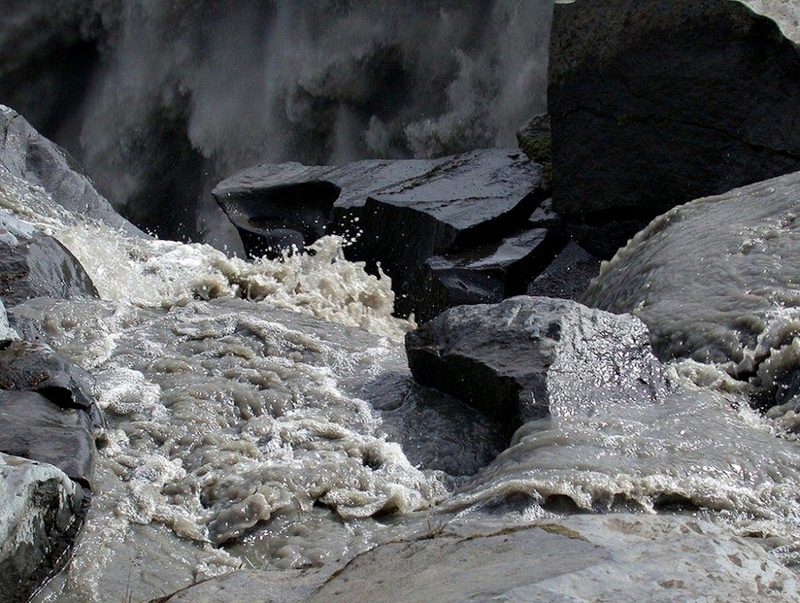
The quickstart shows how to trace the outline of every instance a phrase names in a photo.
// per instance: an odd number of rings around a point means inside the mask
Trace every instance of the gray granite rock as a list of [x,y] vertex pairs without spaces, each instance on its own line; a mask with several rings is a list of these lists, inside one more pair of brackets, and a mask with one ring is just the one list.
[[34,392],[0,391],[0,452],[50,464],[56,466],[74,481],[90,489],[93,476],[96,449],[93,425],[87,413],[80,410],[61,408],[42,395]]
[[0,603],[25,603],[45,578],[63,565],[75,534],[84,521],[85,509],[82,488],[69,479],[60,469],[48,464],[0,453],[0,585]]
[[664,369],[650,351],[648,330],[639,319],[597,311],[568,300],[519,296],[495,305],[460,306],[450,309],[406,336],[406,349],[412,374],[419,382],[447,393],[493,417],[503,420],[511,429],[525,422],[550,415],[567,416],[583,415],[596,409],[637,400],[661,400],[669,387]]
[[66,209],[94,218],[134,236],[145,236],[141,231],[117,213],[106,199],[97,192],[90,180],[66,151],[37,132],[19,113],[0,104],[0,163],[14,176],[41,187],[50,194],[54,201]]
[[551,118],[554,180],[553,195],[556,210],[568,219],[574,235],[587,250],[606,259],[654,216],[690,200],[800,169],[800,123],[794,118],[800,98],[800,56],[797,29],[797,2],[740,2],[728,0],[578,0],[555,5],[550,54],[548,103]]
[[553,262],[530,283],[526,291],[527,295],[536,296],[553,297],[576,300],[580,298],[599,271],[601,260],[588,252],[572,240],[558,255]]

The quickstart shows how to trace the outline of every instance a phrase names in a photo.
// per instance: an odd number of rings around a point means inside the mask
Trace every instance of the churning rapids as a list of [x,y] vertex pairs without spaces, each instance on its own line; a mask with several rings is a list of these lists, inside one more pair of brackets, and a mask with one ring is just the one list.
[[13,309],[15,316],[39,320],[49,343],[97,376],[96,395],[109,423],[102,434],[93,505],[69,571],[50,583],[37,601],[103,601],[154,598],[198,581],[245,566],[278,573],[287,569],[336,567],[363,550],[394,539],[490,523],[506,527],[583,512],[694,514],[728,533],[753,538],[787,566],[800,564],[800,448],[779,424],[754,412],[728,375],[713,365],[688,360],[670,365],[671,393],[658,405],[635,400],[600,406],[588,414],[564,401],[552,417],[523,425],[505,450],[493,424],[446,398],[424,404],[416,394],[406,367],[402,338],[415,324],[392,317],[393,296],[387,279],[368,276],[360,265],[344,261],[338,239],[321,239],[313,254],[249,263],[204,245],[134,238],[58,207],[42,189],[17,179],[0,165],[0,213],[6,238],[33,227],[54,235],[78,257],[98,287],[102,300],[55,301],[37,298]]

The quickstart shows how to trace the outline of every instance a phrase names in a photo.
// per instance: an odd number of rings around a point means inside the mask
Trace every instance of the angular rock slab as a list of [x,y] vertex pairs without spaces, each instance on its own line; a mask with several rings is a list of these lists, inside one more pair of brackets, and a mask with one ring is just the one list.
[[60,470],[51,465],[0,453],[0,585],[0,603],[24,603],[45,578],[63,564],[72,539],[83,521],[85,512],[82,490]]
[[800,176],[798,172],[679,206],[656,219],[605,265],[582,298],[582,303],[608,311],[633,313],[648,325],[654,350],[661,359],[688,358],[701,362],[718,364],[743,381],[755,377],[755,385],[779,404],[800,390],[800,383],[796,382],[798,353],[793,346],[800,345],[796,336],[800,322],[800,295],[795,259],[800,256]]
[[[258,165],[240,171],[219,183],[212,191],[212,195],[238,230],[249,256],[256,257],[265,247],[264,238],[273,251],[279,244],[287,248],[293,241],[276,239],[269,231],[276,228],[288,229],[286,215],[296,214],[294,231],[309,233],[304,243],[309,243],[312,236],[320,237],[327,231],[341,235],[351,241],[360,231],[359,226],[360,212],[369,196],[410,178],[421,176],[436,166],[440,160],[365,160],[337,166],[307,166],[296,162]],[[270,222],[258,219],[264,214],[270,216]]]
[[800,12],[796,2],[709,0],[580,0],[555,5],[550,54],[548,100],[552,131],[555,209],[572,223],[581,244],[589,251],[606,258],[652,218],[681,203],[800,169],[800,122],[794,117],[800,101],[800,60],[797,18]]
[[421,304],[413,297],[414,279],[427,258],[451,252],[459,252],[501,240],[525,226],[528,218],[541,200],[539,195],[543,182],[541,167],[533,163],[518,150],[492,149],[464,154],[446,159],[424,175],[403,182],[370,197],[365,204],[361,223],[364,233],[355,247],[354,254],[370,263],[380,262],[381,267],[393,280],[393,287],[398,296],[395,309],[402,315],[420,310]]
[[593,410],[628,401],[660,401],[669,388],[663,367],[650,351],[648,330],[642,322],[630,316],[619,316],[590,309],[573,301],[520,296],[495,305],[460,306],[451,309],[406,336],[406,349],[412,374],[421,383],[440,390],[504,422],[512,428],[529,421],[550,415],[563,416],[585,415]]
[[6,306],[11,307],[33,297],[52,297],[59,298],[82,297],[97,297],[98,293],[91,279],[77,259],[60,242],[17,220],[12,215],[0,213],[0,294]]
[[416,320],[424,322],[429,320],[448,308],[464,304],[497,303],[504,299],[524,292],[531,274],[538,274],[553,257],[561,242],[559,237],[547,229],[532,229],[514,234],[500,241],[479,246],[465,251],[436,256],[425,261],[420,277],[414,279],[412,285],[412,296],[416,301]]
[[42,395],[32,392],[0,391],[0,452],[50,464],[56,466],[71,479],[86,487],[91,488],[95,457],[95,444],[93,426],[88,414],[80,410],[62,409]]
[[89,178],[85,175],[72,157],[63,149],[40,134],[19,113],[0,104],[0,162],[12,175],[42,187],[60,205],[69,210],[104,222],[113,228],[123,230],[130,235],[145,237],[144,233],[117,213],[106,199],[97,192]]
[[14,341],[0,349],[0,390],[32,391],[43,395],[62,409],[80,409],[92,417],[94,425],[98,427],[102,425],[102,418],[91,393],[93,377],[44,344],[24,341]]

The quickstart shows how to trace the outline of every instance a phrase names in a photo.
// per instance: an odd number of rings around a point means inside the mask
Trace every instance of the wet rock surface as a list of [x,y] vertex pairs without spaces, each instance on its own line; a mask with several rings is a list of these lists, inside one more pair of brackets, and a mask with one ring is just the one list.
[[[417,540],[384,544],[355,558],[339,571],[331,574],[313,570],[303,573],[239,571],[197,585],[156,601],[160,603],[215,603],[223,600],[250,603],[384,602],[397,601],[436,603],[491,599],[551,603],[567,601],[601,601],[670,603],[686,600],[703,600],[711,592],[715,600],[742,603],[760,603],[765,598],[782,603],[795,601],[799,586],[795,573],[775,562],[758,546],[726,534],[716,526],[688,517],[615,514],[611,515],[582,515],[541,520],[528,525],[500,530],[466,531],[457,525],[440,526]],[[676,556],[685,561],[676,566]]]
[[[565,242],[558,228],[545,233],[528,230],[528,219],[544,197],[545,184],[541,168],[516,149],[489,149],[433,160],[364,161],[337,167],[292,164],[259,166],[245,170],[220,183],[212,193],[240,230],[247,246],[256,255],[260,249],[281,245],[282,228],[291,228],[292,215],[312,214],[315,229],[294,228],[307,243],[324,232],[341,235],[351,243],[345,252],[349,260],[364,261],[374,270],[377,265],[391,278],[397,295],[396,310],[401,316],[415,312],[418,319],[427,320],[453,304],[495,301],[523,292],[528,282],[550,261]],[[334,201],[332,216],[326,223],[327,209],[318,209]],[[264,220],[255,228],[259,215],[274,215],[274,221]],[[261,237],[261,244],[253,240],[253,236]]]
[[0,104],[0,162],[12,175],[44,188],[52,197],[55,202],[65,208],[97,219],[135,236],[145,236],[141,231],[119,215],[105,198],[96,191],[90,180],[66,151],[37,132],[19,113]]
[[83,490],[56,467],[11,455],[0,453],[0,551],[0,603],[24,603],[37,589],[42,581],[66,561],[65,554],[84,519],[86,508]]
[[555,208],[569,220],[573,234],[587,250],[606,259],[653,217],[680,203],[800,169],[800,127],[793,116],[800,97],[800,56],[797,45],[796,9],[789,3],[738,2],[719,0],[681,0],[677,2],[580,0],[556,5],[551,39],[548,103],[551,117]]
[[578,300],[588,287],[591,281],[597,274],[600,268],[601,260],[588,252],[572,240],[559,254],[547,268],[539,274],[527,288],[526,295],[539,296]]
[[511,427],[550,415],[591,413],[593,409],[632,400],[660,400],[668,388],[664,369],[650,351],[648,330],[638,319],[592,310],[572,301],[520,296],[495,305],[461,306],[449,310],[406,336],[406,349],[412,374],[419,382],[447,393]]
[[686,358],[705,363],[717,363],[739,380],[752,384],[759,397],[767,396],[766,404],[782,404],[797,391],[795,334],[800,308],[794,277],[783,268],[784,262],[800,253],[799,196],[800,172],[733,190],[717,196],[700,199],[673,209],[654,221],[606,264],[581,299],[582,303],[611,312],[630,312],[642,319],[650,329],[653,348],[661,359]]
[[59,298],[82,297],[97,297],[97,291],[89,276],[74,256],[60,243],[54,238],[44,235],[33,229],[16,229],[12,218],[4,217],[0,221],[0,296],[9,307],[33,297],[55,297]]

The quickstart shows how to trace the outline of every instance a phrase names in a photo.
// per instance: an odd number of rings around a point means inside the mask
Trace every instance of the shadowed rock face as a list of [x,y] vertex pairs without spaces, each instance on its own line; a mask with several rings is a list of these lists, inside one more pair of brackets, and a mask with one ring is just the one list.
[[552,259],[564,243],[560,228],[532,229],[528,219],[542,200],[544,183],[541,168],[516,149],[487,149],[434,160],[368,160],[340,166],[303,166],[296,163],[256,166],[238,173],[218,185],[212,193],[238,229],[250,255],[275,254],[293,244],[299,248],[325,233],[341,235],[349,244],[345,251],[348,260],[366,261],[369,268],[377,272],[377,264],[392,280],[398,314],[406,316],[413,312],[419,320],[428,320],[444,309],[460,303],[496,302],[506,297],[523,292],[528,282]]
[[666,391],[666,379],[663,368],[649,349],[649,334],[643,323],[631,316],[618,316],[590,309],[573,301],[528,297],[515,297],[496,305],[461,306],[448,310],[406,337],[406,349],[412,374],[421,383],[445,392],[513,427],[552,414],[563,416],[591,413],[593,408],[623,403],[629,400],[659,400]]
[[319,180],[263,188],[241,181],[235,182],[226,182],[214,189],[212,193],[220,206],[237,229],[241,237],[245,250],[249,257],[256,258],[264,255],[279,256],[282,251],[294,248],[301,250],[325,234],[327,226],[332,220],[334,203],[339,196],[341,189],[333,183]]
[[662,2],[655,0],[580,0],[555,6],[550,62],[549,110],[551,117],[555,209],[569,219],[573,233],[588,251],[607,258],[653,217],[689,200],[800,169],[800,124],[795,117],[800,98],[800,56],[792,30],[781,30],[774,20],[754,12],[743,3],[726,0],[685,0]]

